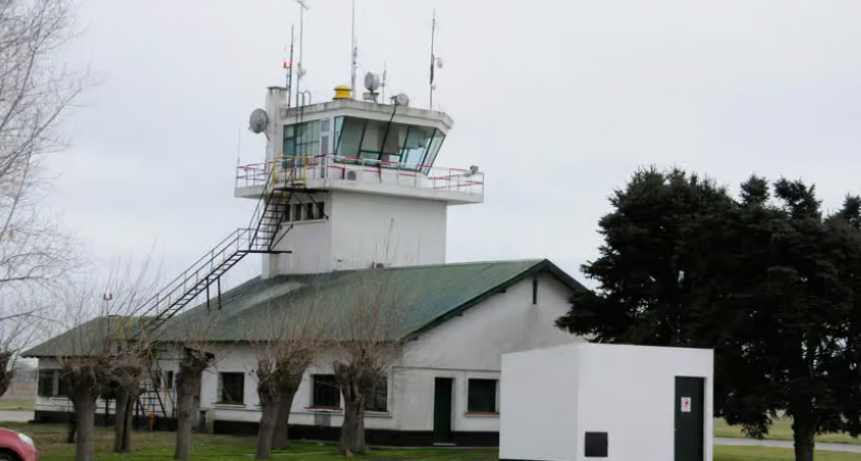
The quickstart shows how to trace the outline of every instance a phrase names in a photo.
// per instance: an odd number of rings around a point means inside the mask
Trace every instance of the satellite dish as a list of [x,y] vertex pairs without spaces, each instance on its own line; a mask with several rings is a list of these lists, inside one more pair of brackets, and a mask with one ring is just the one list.
[[372,72],[368,72],[364,78],[364,83],[365,87],[369,92],[374,93],[380,86],[380,77],[376,74]]
[[408,106],[410,101],[409,97],[405,94],[402,93],[397,95],[392,99],[394,99],[396,104],[400,106]]
[[249,121],[249,130],[256,134],[259,134],[265,132],[268,126],[268,115],[265,110],[258,108],[253,111],[250,116]]

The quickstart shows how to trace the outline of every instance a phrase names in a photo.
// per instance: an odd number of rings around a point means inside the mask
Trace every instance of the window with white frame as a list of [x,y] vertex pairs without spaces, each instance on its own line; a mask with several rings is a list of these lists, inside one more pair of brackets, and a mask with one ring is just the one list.
[[38,378],[37,393],[41,397],[54,397],[54,387],[55,377],[58,370],[48,369],[40,369]]
[[312,407],[321,408],[332,408],[330,409],[340,408],[340,387],[335,376],[330,374],[321,374],[317,375],[312,375]]
[[388,387],[387,379],[383,378],[370,390],[366,396],[365,407],[365,411],[378,412],[387,412],[388,410],[387,404],[388,392],[387,394]]
[[241,372],[225,372],[219,374],[219,386],[218,393],[219,399],[218,403],[227,404],[244,404],[244,394],[245,374]]
[[467,411],[471,413],[498,413],[497,402],[498,380],[492,379],[468,379],[468,388]]

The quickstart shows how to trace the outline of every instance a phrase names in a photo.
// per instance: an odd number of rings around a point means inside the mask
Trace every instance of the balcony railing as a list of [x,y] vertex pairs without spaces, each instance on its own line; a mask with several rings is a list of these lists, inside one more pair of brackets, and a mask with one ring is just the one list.
[[307,185],[313,188],[313,181],[323,179],[342,180],[368,184],[375,184],[455,192],[478,195],[484,195],[484,173],[466,169],[448,168],[350,157],[330,156],[311,157],[279,157],[272,161],[237,167],[236,188],[257,187],[264,186],[272,173],[274,185],[288,183],[297,187]]

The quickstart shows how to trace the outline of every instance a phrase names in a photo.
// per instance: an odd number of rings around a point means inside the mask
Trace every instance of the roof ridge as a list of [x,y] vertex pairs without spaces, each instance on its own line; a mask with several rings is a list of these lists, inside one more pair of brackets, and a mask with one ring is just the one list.
[[[365,272],[376,271],[418,269],[439,267],[460,266],[487,264],[498,264],[527,263],[537,264],[548,260],[545,258],[525,258],[523,259],[499,260],[471,261],[472,262],[459,262],[428,264],[423,264],[400,266],[388,266],[380,268],[370,268],[339,270],[325,273],[315,274],[296,274],[299,275],[321,275],[337,273]],[[288,274],[283,274],[279,276],[290,275]]]

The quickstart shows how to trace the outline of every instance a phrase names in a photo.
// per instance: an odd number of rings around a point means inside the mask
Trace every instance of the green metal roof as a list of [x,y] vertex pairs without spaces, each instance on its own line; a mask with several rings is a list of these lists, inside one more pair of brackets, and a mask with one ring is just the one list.
[[140,317],[110,316],[104,316],[95,318],[71,329],[47,341],[24,352],[21,356],[28,357],[48,357],[61,356],[70,357],[99,356],[105,353],[104,348],[111,346],[113,341],[125,339],[133,335]]
[[[399,315],[397,325],[386,332],[390,340],[402,340],[430,329],[524,278],[548,271],[574,290],[585,288],[548,260],[525,260],[417,266],[332,272],[324,274],[302,275],[282,275],[266,279],[254,278],[222,294],[220,301],[215,297],[168,320],[150,337],[152,341],[181,342],[190,339],[190,329],[201,326],[193,339],[215,342],[236,342],[260,340],[273,335],[273,315],[283,316],[306,308],[321,323],[327,325],[325,333],[330,340],[346,339],[334,319],[362,309],[361,303],[368,301],[368,290],[385,293],[385,301],[374,294],[374,302],[392,303]],[[31,356],[37,356],[65,334],[27,352]]]

